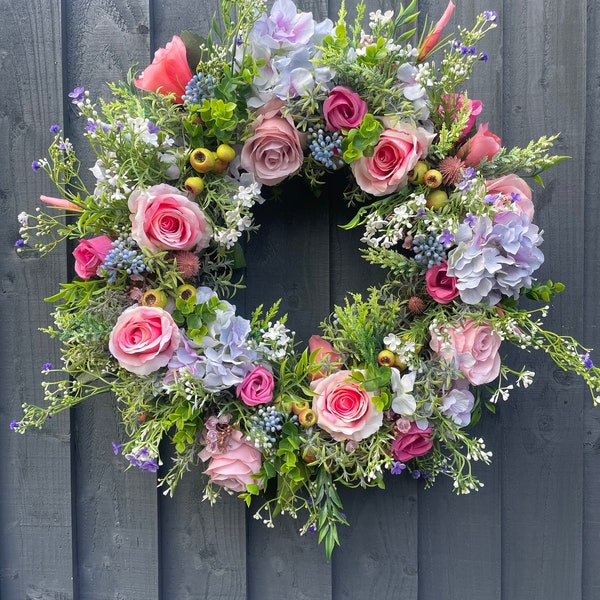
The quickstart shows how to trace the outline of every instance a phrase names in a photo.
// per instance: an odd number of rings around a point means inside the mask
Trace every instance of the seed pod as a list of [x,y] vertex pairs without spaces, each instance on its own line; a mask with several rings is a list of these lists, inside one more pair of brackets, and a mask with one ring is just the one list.
[[142,295],[141,303],[143,306],[147,306],[163,308],[167,305],[167,296],[162,290],[158,289],[149,289]]

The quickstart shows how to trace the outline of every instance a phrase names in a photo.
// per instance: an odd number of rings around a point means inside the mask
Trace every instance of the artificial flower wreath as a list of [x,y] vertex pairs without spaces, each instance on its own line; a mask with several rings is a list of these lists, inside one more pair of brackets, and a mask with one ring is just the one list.
[[[416,0],[396,11],[370,13],[367,27],[362,24],[365,8],[361,3],[354,23],[348,24],[343,4],[337,22],[315,22],[311,13],[299,12],[291,0],[277,0],[268,12],[263,0],[222,0],[222,24],[204,41],[188,32],[173,38],[140,75],[110,86],[112,97],[95,105],[82,87],[68,95],[85,121],[85,134],[96,155],[91,190],[85,182],[73,146],[56,125],[48,157],[32,162],[33,171],[44,170],[58,189],[59,197],[41,196],[48,209],[21,216],[19,251],[34,249],[45,255],[64,240],[77,240],[74,252],[76,277],[50,299],[58,303],[48,333],[62,341],[63,365],[58,369],[46,364],[45,407],[24,404],[24,415],[10,426],[18,432],[43,424],[49,416],[105,391],[117,395],[126,437],[113,447],[132,465],[159,474],[159,482],[171,493],[186,470],[202,469],[207,478],[205,495],[212,503],[222,488],[239,494],[270,525],[274,513],[305,514],[301,532],[317,530],[329,556],[338,540],[336,525],[346,522],[335,485],[383,487],[385,473],[413,475],[431,485],[441,474],[450,477],[458,494],[481,486],[471,471],[471,460],[490,461],[484,442],[468,433],[486,406],[491,408],[515,386],[527,387],[534,373],[510,368],[499,359],[501,342],[547,352],[560,367],[582,375],[596,400],[600,390],[600,372],[577,341],[542,329],[541,320],[548,308],[519,309],[521,295],[546,302],[564,287],[557,283],[537,283],[533,275],[543,262],[542,233],[535,224],[531,188],[520,176],[535,178],[562,158],[548,154],[554,138],[544,137],[524,148],[506,149],[486,124],[477,124],[482,102],[468,98],[463,86],[475,64],[488,58],[477,46],[498,19],[494,12],[480,14],[472,28],[441,38],[454,6],[451,1],[440,20],[420,37],[411,26],[417,17]],[[312,336],[306,349],[299,345],[275,306],[244,318],[228,300],[238,288],[236,270],[242,236],[254,231],[253,206],[264,201],[260,189],[302,176],[317,190],[330,172],[344,170],[349,177],[344,199],[358,208],[348,227],[364,226],[364,259],[387,270],[386,283],[350,297],[322,322],[322,336]],[[175,460],[163,466],[158,448],[165,439],[173,443]]]

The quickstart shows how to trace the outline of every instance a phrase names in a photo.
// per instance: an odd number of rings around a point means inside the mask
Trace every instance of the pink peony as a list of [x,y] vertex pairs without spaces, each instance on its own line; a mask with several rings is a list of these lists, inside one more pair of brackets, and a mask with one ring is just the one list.
[[406,433],[402,433],[392,441],[391,448],[391,452],[395,459],[402,462],[406,462],[415,457],[425,455],[432,448],[433,444],[432,433],[433,429],[431,427],[421,430],[417,427],[416,423],[412,422],[409,429]]
[[359,95],[348,88],[343,86],[336,86],[330,92],[323,105],[323,116],[329,131],[346,130],[358,127],[368,110],[367,104],[363,101]]
[[429,268],[425,274],[426,286],[427,291],[432,298],[440,304],[448,304],[460,294],[456,287],[456,278],[447,275],[447,261],[442,261],[441,265],[436,265]]
[[468,166],[476,167],[485,158],[490,160],[498,153],[502,146],[500,138],[494,134],[488,131],[488,123],[480,125],[476,133],[460,147],[456,155],[459,158]]
[[178,347],[180,339],[180,331],[170,314],[161,308],[135,305],[125,310],[119,317],[109,336],[109,350],[122,368],[139,375],[147,375],[167,365],[173,354]]
[[259,482],[251,476],[260,470],[262,461],[261,452],[243,438],[243,434],[238,430],[233,430],[228,438],[226,448],[223,452],[211,451],[205,447],[199,454],[200,459],[205,462],[210,461],[209,465],[204,473],[209,476],[211,483],[224,487],[235,492],[244,492],[248,484]]
[[131,214],[132,228],[131,237],[142,247],[152,251],[171,250],[189,250],[194,251],[205,248],[209,245],[212,229],[198,205],[190,200],[175,188],[165,183],[150,187],[147,191],[135,190],[130,196],[128,203]]
[[[462,109],[465,98],[463,94],[450,94],[442,97],[442,103],[438,110],[445,118],[455,119],[458,109]],[[477,116],[482,112],[483,104],[480,100],[473,100],[467,99],[467,108],[469,112],[469,117],[467,123],[461,133],[460,139],[457,141],[462,142],[474,126]]]
[[236,387],[236,394],[247,406],[254,406],[267,403],[271,401],[273,397],[274,381],[273,375],[266,369],[261,366],[257,366],[245,376],[244,380]]
[[260,115],[252,137],[246,140],[241,151],[241,164],[242,168],[254,174],[256,181],[263,184],[272,186],[277,184],[300,169],[303,159],[303,152],[299,134],[295,127],[291,117],[282,117],[271,112],[269,116]]
[[400,123],[393,127],[387,128],[383,131],[371,157],[363,157],[351,163],[351,168],[358,184],[362,190],[375,196],[381,196],[389,194],[406,185],[408,178],[408,174],[413,168],[419,159],[425,156],[433,135],[422,128],[416,128],[406,123]]
[[383,414],[376,409],[371,399],[377,392],[368,392],[361,388],[359,384],[351,378],[351,371],[341,370],[329,376],[313,381],[310,385],[312,391],[316,394],[312,402],[312,409],[317,413],[317,424],[326,431],[337,441],[341,441],[351,439],[357,441],[367,438],[374,433],[381,427],[383,420]]
[[323,363],[321,370],[311,375],[311,379],[318,379],[330,374],[334,370],[338,370],[341,366],[343,362],[343,356],[335,350],[331,344],[318,335],[312,335],[308,341],[308,346],[310,354],[317,352],[314,358],[314,363]]
[[428,56],[438,43],[444,28],[450,19],[455,7],[454,3],[450,0],[442,16],[433,29],[425,38],[418,49],[419,51],[417,58],[418,61],[422,61]]
[[518,212],[526,214],[532,222],[534,214],[534,208],[532,200],[532,190],[526,182],[515,174],[510,174],[502,177],[486,181],[487,194],[491,195],[499,194],[504,198],[500,198],[495,205],[508,204]]
[[100,268],[112,247],[112,241],[108,236],[104,235],[88,239],[82,239],[72,253],[75,259],[75,270],[78,276],[86,280],[95,275],[101,275]]
[[501,342],[499,335],[494,331],[491,324],[487,323],[478,324],[472,320],[467,320],[452,328],[444,328],[439,332],[432,328],[430,346],[435,353],[447,360],[454,360],[457,367],[471,384],[479,385],[491,382],[499,375],[501,361],[498,353]]
[[179,36],[174,36],[165,48],[157,49],[152,64],[145,69],[138,79],[134,80],[135,86],[142,90],[160,93],[164,95],[175,94],[174,102],[182,104],[186,86],[193,76],[187,61],[185,44]]

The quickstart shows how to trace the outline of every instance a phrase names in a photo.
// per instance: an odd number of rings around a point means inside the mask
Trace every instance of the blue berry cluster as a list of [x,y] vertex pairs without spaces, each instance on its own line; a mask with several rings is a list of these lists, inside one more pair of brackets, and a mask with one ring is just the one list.
[[275,406],[259,407],[257,414],[252,416],[249,431],[249,437],[252,439],[255,446],[266,450],[271,449],[277,440],[277,436],[283,426],[284,414],[278,411]]
[[344,166],[344,162],[342,158],[342,135],[338,132],[329,133],[321,129],[315,131],[311,129],[309,132],[309,148],[314,159],[331,169],[335,170]]
[[217,81],[213,76],[204,74],[200,72],[191,79],[186,86],[185,94],[182,97],[185,104],[192,105],[200,105],[204,99],[210,98],[214,98],[214,91]]
[[144,259],[144,256],[139,252],[133,239],[129,236],[124,235],[116,239],[112,244],[112,248],[108,253],[102,265],[102,269],[106,276],[108,284],[114,284],[120,273],[124,273],[128,275],[139,274],[150,270]]
[[413,241],[413,250],[415,253],[415,261],[428,267],[428,268],[440,264],[442,260],[446,258],[446,253],[442,244],[439,240],[440,236],[431,234],[433,235],[426,236],[417,236]]

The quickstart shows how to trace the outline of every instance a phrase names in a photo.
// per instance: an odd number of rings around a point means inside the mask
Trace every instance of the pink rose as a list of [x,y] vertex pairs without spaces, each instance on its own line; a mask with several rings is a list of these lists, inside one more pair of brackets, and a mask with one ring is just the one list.
[[476,167],[485,158],[491,160],[499,151],[503,147],[500,138],[494,134],[488,131],[488,123],[480,125],[476,133],[460,147],[456,155],[459,158],[468,166]]
[[108,236],[104,235],[88,239],[82,239],[72,253],[75,259],[75,270],[78,276],[86,280],[95,275],[101,275],[100,268],[112,247],[112,241]]
[[441,304],[448,304],[460,294],[456,286],[457,278],[447,275],[447,261],[442,261],[441,265],[436,265],[429,268],[425,275],[427,293],[437,302]]
[[164,95],[175,94],[174,102],[182,104],[186,86],[193,76],[187,61],[185,45],[179,36],[174,36],[165,48],[157,49],[153,61],[134,82],[135,86],[142,90],[160,93]]
[[389,194],[406,185],[409,173],[413,168],[419,159],[426,155],[429,144],[433,138],[433,134],[428,133],[424,128],[416,128],[406,123],[400,123],[392,128],[388,128],[383,131],[371,157],[363,157],[351,163],[350,167],[358,184],[362,190],[375,196],[381,196]]
[[247,406],[254,406],[267,403],[271,401],[273,397],[274,381],[273,375],[266,369],[262,366],[258,366],[248,373],[240,384],[236,387],[236,394]]
[[419,51],[417,58],[418,61],[423,61],[431,52],[437,44],[445,27],[449,21],[455,7],[454,3],[450,0],[442,16],[431,31],[425,38],[418,49]]
[[329,131],[346,130],[358,127],[368,110],[367,104],[363,101],[359,95],[348,88],[343,86],[336,86],[330,92],[323,105],[323,116]]
[[261,469],[262,457],[261,452],[243,438],[242,432],[234,429],[228,437],[226,449],[222,452],[216,451],[211,452],[206,446],[199,454],[200,459],[205,462],[210,461],[209,466],[204,472],[210,479],[211,483],[224,487],[234,492],[244,492],[248,484],[259,484],[258,480],[251,477]]
[[326,431],[337,441],[341,441],[351,439],[357,441],[367,438],[374,433],[381,427],[383,420],[383,414],[375,409],[372,399],[376,392],[368,392],[361,388],[359,383],[351,378],[351,371],[342,370],[323,378],[313,381],[310,385],[312,391],[316,394],[312,402],[312,409],[317,413],[317,424]]
[[457,367],[471,384],[479,385],[491,382],[498,376],[501,363],[498,351],[502,340],[489,323],[478,324],[472,320],[466,320],[460,325],[450,328],[443,328],[438,334],[432,327],[430,346],[432,350],[446,360],[454,360]]
[[180,332],[176,324],[170,314],[161,308],[135,305],[125,310],[119,317],[109,336],[109,350],[122,368],[139,375],[147,375],[167,365],[172,356],[179,346]]
[[174,187],[166,184],[153,186],[146,190],[134,190],[130,196],[128,203],[131,213],[132,229],[131,236],[139,245],[152,251],[169,250],[187,250],[194,251],[205,248],[209,245],[212,229],[202,211],[196,203],[191,201]]
[[312,354],[316,351],[317,353],[313,359],[316,364],[322,363],[322,368],[316,373],[310,375],[311,379],[316,379],[321,378],[340,368],[343,362],[343,356],[335,350],[331,344],[318,335],[314,335],[309,338],[308,343],[309,352]]
[[272,186],[277,184],[300,169],[303,159],[303,152],[299,134],[294,125],[291,117],[269,116],[259,115],[258,124],[254,129],[254,134],[244,142],[241,154],[241,164],[242,168],[254,174],[256,181],[263,184]]
[[[442,97],[442,103],[438,109],[445,119],[452,120],[456,118],[458,110],[463,108],[465,96],[462,94],[450,94]],[[482,112],[483,104],[480,100],[473,100],[467,99],[467,109],[469,113],[469,117],[458,141],[462,142],[474,126],[477,116]]]
[[391,448],[391,452],[395,459],[402,462],[406,462],[415,457],[425,455],[432,448],[433,444],[432,433],[433,429],[431,427],[421,430],[417,427],[416,423],[412,422],[408,431],[399,435],[392,441]]
[[532,193],[531,189],[526,182],[515,174],[510,174],[502,177],[486,181],[487,194],[492,195],[499,194],[503,197],[496,202],[497,206],[508,204],[518,212],[526,214],[532,221],[534,214],[534,208],[532,200]]

